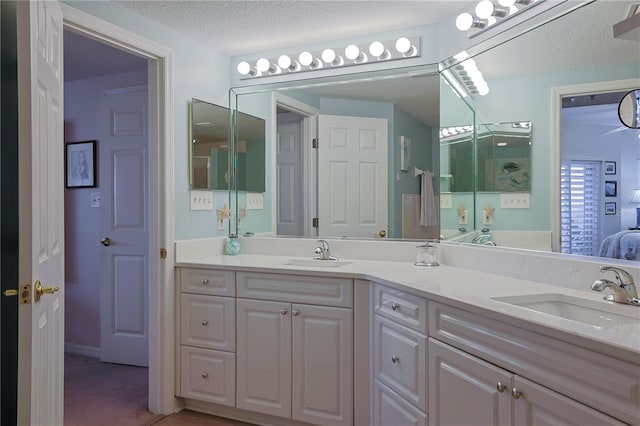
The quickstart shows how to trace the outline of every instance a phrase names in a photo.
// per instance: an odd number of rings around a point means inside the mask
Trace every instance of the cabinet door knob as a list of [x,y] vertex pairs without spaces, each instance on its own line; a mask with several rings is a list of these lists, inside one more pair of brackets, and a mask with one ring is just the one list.
[[209,373],[206,372],[202,373],[202,377],[203,379],[207,379],[209,375],[207,374]]
[[299,311],[297,310],[292,310],[292,314],[293,316],[297,316],[299,313]]
[[522,392],[518,390],[514,387],[511,392],[513,399],[518,399],[522,396]]
[[392,361],[392,363],[399,363],[399,357],[397,355],[393,355],[391,359]]
[[497,384],[496,388],[499,393],[503,393],[506,389],[506,387],[502,382],[498,381]]
[[208,320],[204,320],[200,323],[204,326],[207,326],[208,324]]
[[281,315],[286,315],[288,312],[289,311],[285,308],[284,308],[280,310]]
[[400,305],[396,302],[393,302],[391,306],[393,311],[398,311],[400,309]]
[[203,285],[207,285],[209,282],[209,280],[207,279],[202,279],[202,281],[201,281]]

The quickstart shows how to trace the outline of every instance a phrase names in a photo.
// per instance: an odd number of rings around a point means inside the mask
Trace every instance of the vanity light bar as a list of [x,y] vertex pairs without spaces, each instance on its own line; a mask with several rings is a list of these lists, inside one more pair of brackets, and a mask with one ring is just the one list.
[[284,54],[277,57],[269,58],[262,57],[254,61],[241,61],[237,63],[236,69],[241,79],[245,79],[270,76],[281,74],[287,74],[331,68],[381,62],[419,57],[421,55],[420,37],[401,37],[395,40],[387,41],[375,41],[365,44],[352,44],[339,48],[328,48],[318,51],[303,51],[297,54]]
[[440,139],[444,139],[469,132],[473,131],[473,126],[469,125],[463,126],[456,126],[446,127],[440,128],[439,133]]
[[481,96],[486,96],[489,92],[489,88],[487,83],[484,79],[482,73],[478,68],[474,59],[472,57],[461,62],[457,65],[453,67],[453,71],[461,82],[466,86],[470,93],[474,94],[478,94]]
[[456,19],[456,26],[458,30],[467,32],[467,37],[471,38],[502,22],[503,22],[520,13],[534,6],[543,2],[545,0],[479,0],[475,7],[474,14],[468,12],[460,13]]

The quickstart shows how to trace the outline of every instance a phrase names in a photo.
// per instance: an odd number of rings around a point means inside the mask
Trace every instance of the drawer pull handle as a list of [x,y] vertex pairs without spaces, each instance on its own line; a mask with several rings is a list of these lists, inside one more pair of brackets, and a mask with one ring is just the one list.
[[498,381],[497,384],[496,388],[499,393],[503,393],[506,389],[506,387],[502,382]]
[[281,315],[286,315],[288,312],[289,311],[285,308],[284,308],[280,310]]
[[392,361],[392,363],[399,363],[399,357],[397,355],[393,355],[391,359]]
[[398,311],[400,309],[400,305],[396,302],[393,302],[391,306],[393,311]]
[[208,324],[208,320],[204,320],[200,323],[204,326],[207,326]]
[[206,372],[202,373],[202,377],[203,379],[207,379],[209,375],[207,374],[209,373]]
[[522,396],[522,392],[518,390],[514,387],[511,392],[513,399],[518,399]]
[[209,281],[208,279],[203,279],[202,282],[203,285],[208,285]]
[[292,310],[292,314],[293,316],[297,316],[299,313],[299,311],[297,310]]

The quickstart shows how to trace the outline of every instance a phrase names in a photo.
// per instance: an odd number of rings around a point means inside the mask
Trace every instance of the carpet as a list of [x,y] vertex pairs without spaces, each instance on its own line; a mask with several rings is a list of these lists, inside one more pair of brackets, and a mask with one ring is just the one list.
[[97,359],[74,354],[65,354],[64,394],[64,425],[69,426],[145,426],[153,424],[165,416],[152,414],[147,411],[148,401],[148,369],[141,367],[104,363]]

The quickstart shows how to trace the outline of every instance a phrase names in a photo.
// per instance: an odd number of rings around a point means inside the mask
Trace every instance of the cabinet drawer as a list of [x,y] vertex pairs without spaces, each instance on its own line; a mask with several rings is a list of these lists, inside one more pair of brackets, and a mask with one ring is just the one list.
[[474,355],[562,394],[631,424],[640,424],[638,415],[640,411],[640,365],[636,365],[583,348],[472,313],[430,301],[429,308],[429,332],[430,336]]
[[189,268],[180,268],[180,282],[181,284],[180,291],[186,293],[190,293],[225,296],[235,296],[235,272],[209,269]]
[[186,345],[234,352],[236,345],[235,338],[235,298],[186,294],[181,294],[181,344]]
[[413,406],[393,391],[377,380],[374,380],[374,387],[373,412],[373,426],[403,425],[418,426],[427,426],[427,415]]
[[422,333],[427,334],[427,303],[426,299],[381,285],[376,284],[374,290],[374,308],[375,312]]
[[237,272],[236,279],[237,297],[254,299],[279,301],[341,307],[353,307],[353,280],[346,278],[331,278],[314,276],[294,275],[286,275],[263,273]]
[[202,400],[235,407],[235,373],[236,367],[235,354],[231,353],[181,346],[181,397]]
[[374,373],[375,377],[425,412],[427,411],[427,337],[378,315],[375,315],[374,324]]

